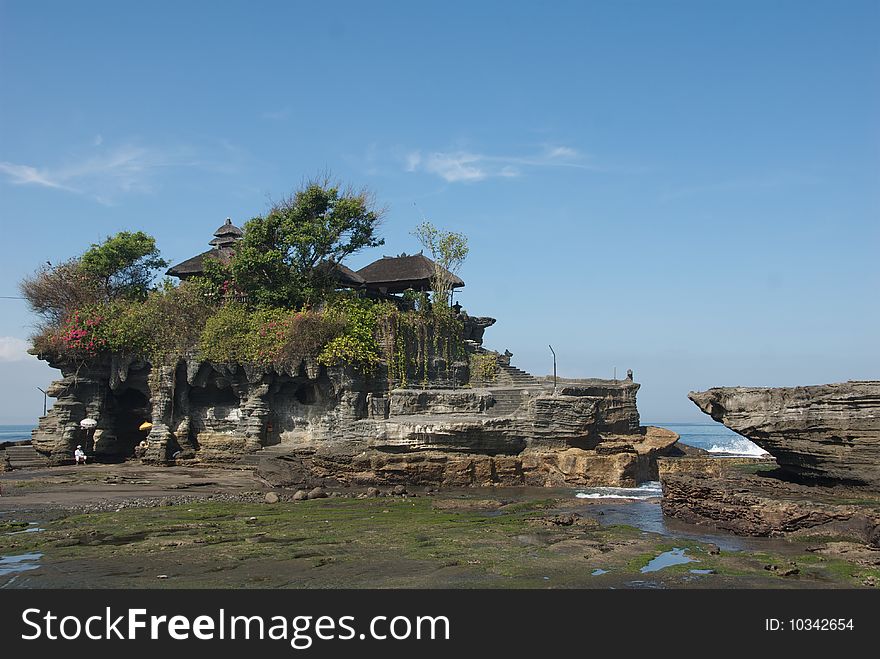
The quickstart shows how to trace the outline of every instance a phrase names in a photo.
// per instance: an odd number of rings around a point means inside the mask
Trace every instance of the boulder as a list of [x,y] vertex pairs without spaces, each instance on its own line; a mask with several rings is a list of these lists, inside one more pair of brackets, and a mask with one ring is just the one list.
[[273,492],[266,492],[264,499],[265,503],[270,504],[275,504],[279,502],[279,497],[277,493]]
[[312,500],[314,499],[325,498],[328,496],[326,492],[323,487],[318,486],[309,491],[307,495],[307,499]]

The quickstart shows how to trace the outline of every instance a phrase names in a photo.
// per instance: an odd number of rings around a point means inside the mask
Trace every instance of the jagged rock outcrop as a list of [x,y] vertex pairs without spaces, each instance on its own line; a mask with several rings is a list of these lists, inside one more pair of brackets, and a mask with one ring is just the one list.
[[702,392],[690,392],[689,397],[704,413],[752,441],[775,457],[781,469],[798,478],[863,484],[875,489],[880,488],[880,381],[852,381],[844,383],[788,388],[715,388]]
[[[57,399],[49,413],[40,419],[37,427],[32,433],[32,442],[35,449],[48,457],[52,464],[71,463],[76,445],[82,445],[88,454],[108,459],[117,459],[131,456],[134,445],[144,437],[138,430],[139,424],[150,418],[147,377],[150,367],[142,362],[121,356],[113,356],[82,363],[50,360],[50,365],[62,371],[62,378],[52,383],[47,389],[48,395]],[[83,429],[79,423],[86,418],[97,420],[97,426],[92,430]]]
[[463,312],[460,317],[463,324],[463,340],[470,341],[478,345],[482,345],[485,330],[496,323],[496,319],[489,317],[470,316]]
[[811,535],[850,537],[880,549],[880,496],[862,487],[839,485],[832,487],[800,484],[783,478],[769,468],[775,466],[771,459],[729,459],[676,457],[658,459],[659,475],[663,489],[662,508],[665,515],[694,524],[708,526],[742,535],[764,536]]

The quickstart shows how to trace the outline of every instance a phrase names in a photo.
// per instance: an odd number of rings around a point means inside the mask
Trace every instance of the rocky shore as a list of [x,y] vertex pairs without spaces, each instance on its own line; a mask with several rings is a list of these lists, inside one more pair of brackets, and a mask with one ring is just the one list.
[[717,460],[695,457],[659,460],[659,474],[663,489],[662,507],[666,516],[743,535],[808,537],[825,536],[844,537],[880,550],[880,382],[872,381],[789,388],[716,388],[688,395],[701,410],[770,453],[773,459]]

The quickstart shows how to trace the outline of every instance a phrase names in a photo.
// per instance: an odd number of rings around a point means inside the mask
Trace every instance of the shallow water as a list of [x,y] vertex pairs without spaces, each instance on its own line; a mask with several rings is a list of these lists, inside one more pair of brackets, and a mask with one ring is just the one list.
[[761,551],[770,550],[783,551],[791,545],[784,539],[738,536],[722,531],[686,523],[665,517],[658,501],[628,501],[618,503],[598,503],[585,508],[572,509],[584,514],[594,515],[602,525],[628,525],[645,532],[715,544],[724,551]]
[[40,567],[38,561],[44,555],[41,553],[29,553],[13,556],[0,556],[0,576],[4,576],[36,569]]
[[10,532],[8,535],[16,535],[21,534],[41,532],[45,531],[45,529],[40,527],[37,522],[28,522],[29,527],[22,530]]
[[659,481],[648,481],[634,488],[610,487],[600,487],[582,488],[578,489],[575,495],[576,498],[593,499],[650,499],[662,496],[662,489]]
[[696,561],[696,559],[686,555],[686,549],[680,548],[674,548],[671,550],[660,554],[650,561],[643,567],[640,570],[641,573],[655,572],[674,565],[683,564]]

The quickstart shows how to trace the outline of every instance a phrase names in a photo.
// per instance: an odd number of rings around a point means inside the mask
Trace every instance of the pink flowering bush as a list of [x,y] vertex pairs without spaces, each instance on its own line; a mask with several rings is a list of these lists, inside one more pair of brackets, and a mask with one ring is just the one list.
[[58,331],[58,344],[65,353],[85,357],[94,356],[108,348],[109,341],[107,317],[100,307],[94,307],[75,311],[67,318]]

